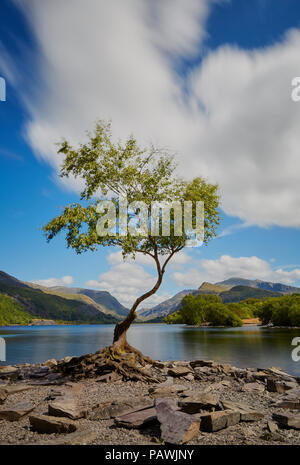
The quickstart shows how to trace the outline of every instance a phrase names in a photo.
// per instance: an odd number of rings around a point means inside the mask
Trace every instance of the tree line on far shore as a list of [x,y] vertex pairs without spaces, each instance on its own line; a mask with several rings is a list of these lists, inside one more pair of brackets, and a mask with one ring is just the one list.
[[176,312],[165,317],[164,321],[169,324],[178,324],[220,326],[235,327],[242,326],[244,319],[259,318],[263,325],[272,324],[275,326],[296,326],[300,327],[300,294],[287,295],[276,298],[268,298],[263,300],[251,298],[238,302],[224,304],[218,295],[195,295],[190,294],[182,300],[181,308]]

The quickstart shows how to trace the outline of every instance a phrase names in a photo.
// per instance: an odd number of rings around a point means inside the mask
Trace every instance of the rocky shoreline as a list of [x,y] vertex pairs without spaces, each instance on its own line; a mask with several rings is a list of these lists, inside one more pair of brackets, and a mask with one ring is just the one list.
[[[152,383],[124,381],[116,371],[94,378],[82,379],[76,382],[57,372],[57,367],[61,362],[50,360],[43,364],[7,366],[0,367],[0,444],[54,444],[152,445],[175,444],[244,444],[249,445],[264,444],[300,444],[300,379],[283,372],[279,368],[261,369],[243,369],[207,360],[199,360],[188,362],[156,362],[141,368],[151,375]],[[64,363],[70,361],[70,356]]]

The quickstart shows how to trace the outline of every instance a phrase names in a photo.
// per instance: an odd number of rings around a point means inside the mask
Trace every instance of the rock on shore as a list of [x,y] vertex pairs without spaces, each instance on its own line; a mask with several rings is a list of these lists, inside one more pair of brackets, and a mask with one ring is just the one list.
[[58,362],[53,359],[42,364],[0,367],[0,444],[163,444],[271,444],[275,443],[300,444],[300,379],[283,372],[275,367],[268,369],[242,369],[208,360],[197,360],[189,362],[156,362],[143,368],[149,372],[155,383],[151,384],[130,381],[124,382],[121,376],[114,372],[95,378],[85,379],[75,382],[54,371]]

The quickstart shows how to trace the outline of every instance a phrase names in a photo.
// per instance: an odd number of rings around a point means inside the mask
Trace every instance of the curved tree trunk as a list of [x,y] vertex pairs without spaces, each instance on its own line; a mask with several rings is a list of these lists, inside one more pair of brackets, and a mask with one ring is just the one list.
[[163,276],[163,272],[159,269],[159,275],[157,281],[155,285],[152,289],[141,296],[137,298],[127,316],[123,321],[116,324],[114,331],[114,335],[113,344],[115,348],[120,349],[126,349],[126,347],[130,347],[127,341],[127,331],[137,316],[136,311],[137,308],[140,303],[152,295],[156,293],[161,284]]

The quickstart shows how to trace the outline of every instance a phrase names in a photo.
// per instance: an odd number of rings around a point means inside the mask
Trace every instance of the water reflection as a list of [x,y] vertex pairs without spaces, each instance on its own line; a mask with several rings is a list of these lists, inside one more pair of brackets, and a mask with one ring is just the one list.
[[[299,330],[267,329],[252,326],[240,328],[191,328],[180,325],[171,325],[155,324],[141,325],[137,324],[131,327],[128,336],[129,342],[153,358],[163,360],[213,359],[219,362],[230,363],[239,367],[263,367],[277,366],[292,374],[300,376],[300,362],[294,362],[291,357],[291,342],[294,337],[300,336]],[[112,339],[114,325],[83,325],[79,326],[22,327],[0,328],[0,337],[5,337],[7,352],[7,364],[31,362],[39,362],[52,358],[60,359],[68,355],[80,355],[93,352],[110,344]]]

